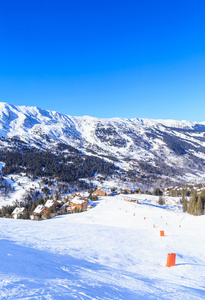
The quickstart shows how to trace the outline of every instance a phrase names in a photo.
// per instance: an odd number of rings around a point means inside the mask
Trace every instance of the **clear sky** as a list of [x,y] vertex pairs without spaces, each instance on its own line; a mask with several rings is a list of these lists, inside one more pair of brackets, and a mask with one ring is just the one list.
[[119,1],[111,0],[40,0],[31,1],[27,0],[7,0],[0,3],[0,101],[8,102],[13,104],[35,106],[76,116],[85,115],[107,118],[111,117],[138,118],[184,119],[192,121],[205,121],[205,1],[173,0],[134,0]]

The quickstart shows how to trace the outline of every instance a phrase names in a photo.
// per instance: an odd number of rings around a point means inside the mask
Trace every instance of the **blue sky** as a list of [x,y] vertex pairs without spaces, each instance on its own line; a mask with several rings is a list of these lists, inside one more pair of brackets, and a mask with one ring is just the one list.
[[88,115],[106,118],[110,117],[139,118],[185,119],[192,121],[205,121],[205,1],[172,0],[152,1],[128,1],[97,0],[93,1],[66,0],[50,1],[43,0],[27,1],[8,1],[1,1],[0,15],[0,100],[11,104],[38,106],[42,108],[59,111],[71,115]]

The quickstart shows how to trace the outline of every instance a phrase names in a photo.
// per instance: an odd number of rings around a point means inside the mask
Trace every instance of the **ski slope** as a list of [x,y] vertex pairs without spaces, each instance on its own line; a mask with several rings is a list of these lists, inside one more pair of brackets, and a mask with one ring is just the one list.
[[[114,197],[101,197],[95,208],[83,213],[61,216],[41,222],[34,221],[7,219],[0,219],[0,299],[120,299],[204,299],[205,293],[205,236],[204,232],[205,222],[205,216],[194,217],[179,211],[162,209],[155,206],[127,202],[120,196]],[[172,252],[176,253],[176,267],[166,268],[167,254]],[[160,237],[159,230],[165,230],[165,237]]]

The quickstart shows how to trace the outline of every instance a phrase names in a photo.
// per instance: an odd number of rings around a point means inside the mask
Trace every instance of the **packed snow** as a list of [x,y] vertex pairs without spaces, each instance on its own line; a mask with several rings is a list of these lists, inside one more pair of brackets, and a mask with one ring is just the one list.
[[[167,199],[167,203],[161,208],[156,205],[156,198],[149,198],[144,195],[137,195],[139,203],[128,202],[128,198],[120,196],[110,197],[100,197],[95,208],[83,213],[66,215],[43,221],[36,221],[8,219],[1,219],[0,244],[0,299],[129,299],[204,299],[205,291],[205,266],[204,235],[205,216],[192,216],[182,212],[179,204],[177,211],[174,207],[178,199]],[[166,267],[167,253],[176,253],[176,265],[170,268]],[[160,230],[164,230],[165,236],[160,238]]]

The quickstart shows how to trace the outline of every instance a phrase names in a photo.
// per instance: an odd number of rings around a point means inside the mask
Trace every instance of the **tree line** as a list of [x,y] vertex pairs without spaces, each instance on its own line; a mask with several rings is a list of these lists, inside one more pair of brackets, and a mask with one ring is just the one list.
[[186,210],[189,214],[196,215],[201,215],[205,214],[205,192],[204,190],[201,194],[193,193],[191,194],[189,202],[188,202],[186,197],[183,197],[182,201],[183,205],[183,211],[186,212]]
[[20,152],[18,151],[1,151],[0,158],[5,164],[2,168],[2,172],[3,176],[10,174],[26,173],[27,176],[33,176],[33,178],[41,177],[58,178],[58,180],[63,182],[72,183],[76,182],[80,178],[89,178],[94,177],[95,173],[102,174],[107,176],[114,173],[116,169],[115,165],[95,156],[91,156],[85,155],[79,152],[71,155],[65,155],[62,153],[56,154],[49,152],[44,152],[36,150],[27,150],[29,149]]

